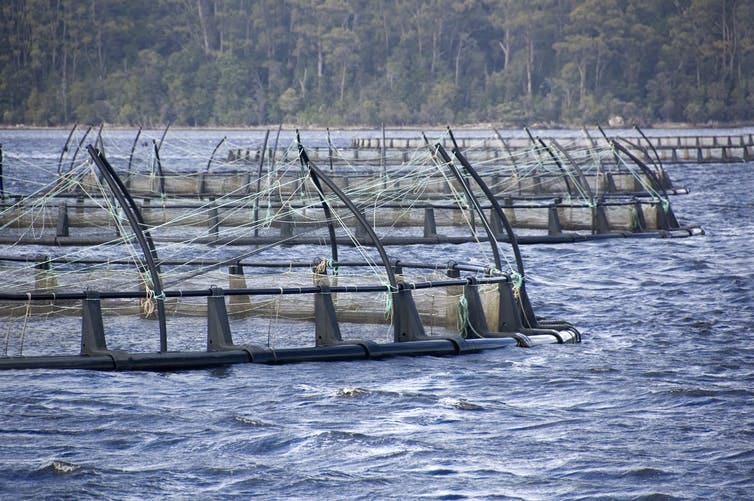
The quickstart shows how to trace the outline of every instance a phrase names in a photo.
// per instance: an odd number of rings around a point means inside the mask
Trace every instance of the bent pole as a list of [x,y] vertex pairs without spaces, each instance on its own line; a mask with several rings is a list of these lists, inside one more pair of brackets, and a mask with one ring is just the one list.
[[69,167],[69,172],[72,171],[78,154],[81,149],[81,148],[92,128],[91,126],[87,128],[87,129],[83,136],[79,142],[75,151],[72,157]]
[[265,135],[261,151],[257,174],[256,189],[256,196],[254,200],[254,235],[256,238],[259,234],[259,207],[260,199],[259,194],[261,190],[262,175],[265,158],[265,154],[267,147],[270,132],[267,128]]
[[300,135],[297,129],[296,133],[299,155],[299,160],[302,167],[311,173],[314,172],[312,176],[312,181],[316,188],[325,216],[330,240],[332,261],[337,262],[338,258],[337,241],[335,230],[333,222],[332,212],[329,205],[324,197],[323,191],[318,177],[316,173],[319,169],[314,168],[300,139]]
[[138,141],[142,131],[142,127],[140,125],[135,136],[131,149],[128,162],[127,173],[130,174],[134,154]]
[[106,159],[103,154],[91,145],[87,145],[87,150],[95,163],[102,173],[111,190],[121,206],[127,219],[142,250],[151,279],[155,294],[160,332],[160,352],[167,352],[167,345],[166,318],[164,300],[164,293],[160,277],[159,268],[156,262],[157,258],[156,249],[137,205],[115,171]]
[[205,172],[209,173],[210,171],[212,161],[213,161],[216,154],[221,145],[225,142],[227,136],[224,136],[217,144],[213,150],[210,156],[206,167]]
[[664,201],[668,201],[668,196],[667,191],[663,185],[652,170],[642,161],[616,140],[607,136],[607,135],[602,128],[598,126],[598,129],[606,141],[612,148],[614,157],[619,160],[619,154],[614,150],[618,150],[628,156],[649,179],[651,185],[654,190],[661,193]]
[[78,122],[76,122],[71,129],[65,142],[60,155],[58,163],[58,167],[57,171],[59,176],[62,172],[62,166],[63,158],[65,154],[68,150],[68,146],[76,129],[78,125]]
[[438,153],[445,164],[451,171],[456,179],[459,183],[475,211],[479,216],[490,243],[491,249],[493,254],[493,258],[496,269],[502,270],[502,263],[499,250],[495,236],[477,198],[469,187],[468,183],[461,173],[455,165],[445,149],[440,143],[436,143],[434,150]]
[[358,223],[362,225],[374,244],[381,258],[386,271],[389,282],[393,291],[398,290],[398,283],[393,269],[386,251],[379,238],[372,227],[350,198],[320,169],[311,161],[303,148],[300,144],[300,153],[302,161],[309,171],[322,200],[323,206],[327,206],[321,187],[320,181],[327,185],[329,189],[335,193],[352,213],[356,219]]
[[556,165],[560,170],[566,185],[566,189],[570,197],[574,195],[573,190],[567,175],[563,166],[548,147],[546,145],[542,139],[538,137],[536,139],[528,128],[524,129],[534,147],[535,151],[540,162],[543,163],[542,156],[540,150],[540,148],[546,151],[554,161]]
[[[551,148],[547,145],[541,137],[537,137],[536,140],[541,146],[545,150],[561,172],[566,188],[570,196],[578,195],[574,192],[574,188],[571,184],[568,173],[560,160],[554,153]],[[530,134],[529,130],[526,131]]]
[[521,283],[519,289],[524,320],[529,327],[536,326],[536,320],[526,288],[526,282],[523,262],[517,238],[510,223],[496,197],[489,187],[461,152],[453,134],[449,129],[450,137],[454,146],[453,153],[467,172],[477,184],[490,202],[492,207],[502,224],[514,255],[517,271],[521,279]]
[[653,153],[657,162],[653,161],[658,175],[661,179],[663,183],[663,186],[667,186],[668,188],[672,188],[672,184],[669,177],[666,172],[663,165],[662,161],[656,148],[653,142],[649,140],[649,139],[639,127],[636,124],[634,127],[636,131],[638,131],[642,138],[646,141]]

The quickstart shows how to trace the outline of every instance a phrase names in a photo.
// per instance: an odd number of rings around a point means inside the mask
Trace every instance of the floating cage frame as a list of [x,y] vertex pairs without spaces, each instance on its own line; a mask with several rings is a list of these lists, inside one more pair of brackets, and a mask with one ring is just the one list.
[[[387,283],[353,286],[332,285],[319,260],[312,266],[313,285],[308,287],[236,288],[223,289],[216,287],[176,291],[163,288],[160,262],[153,239],[137,204],[102,152],[90,145],[87,149],[118,203],[142,253],[142,273],[148,277],[149,289],[147,297],[159,327],[159,352],[137,352],[109,348],[101,301],[116,299],[144,299],[144,292],[86,290],[82,292],[33,291],[19,294],[0,294],[0,300],[25,305],[29,311],[37,303],[53,305],[57,302],[80,302],[81,328],[80,353],[67,355],[8,356],[0,358],[0,369],[52,368],[57,369],[70,368],[112,370],[173,370],[241,363],[275,363],[376,358],[400,355],[452,355],[513,346],[532,346],[537,344],[580,342],[581,334],[572,324],[562,321],[545,321],[534,316],[523,280],[523,265],[515,236],[502,210],[492,196],[492,206],[504,227],[515,256],[516,271],[503,273],[495,233],[463,173],[449,161],[448,166],[462,186],[488,237],[495,259],[494,268],[450,263],[444,266],[449,276],[447,280],[416,281],[408,282],[402,279],[405,265],[389,257],[382,242],[353,201],[309,159],[299,139],[299,157],[319,195],[329,230],[330,262],[338,267],[338,246],[329,199],[324,196],[325,187],[335,194],[356,219],[380,256],[379,265],[384,267]],[[251,296],[264,294],[313,295],[315,346],[270,349],[256,345],[234,344],[225,300],[235,296]],[[381,292],[389,297],[393,340],[382,344],[359,338],[343,338],[333,295]],[[166,300],[172,297],[206,297],[207,327],[206,351],[170,351],[165,308]],[[458,334],[442,336],[427,334],[413,295],[416,290],[451,288],[462,289],[456,311]],[[485,285],[494,285],[492,313],[486,310],[478,289]],[[464,166],[487,195],[489,191],[470,166]],[[488,327],[488,316],[496,320],[493,330]],[[462,277],[461,270],[474,272]]]

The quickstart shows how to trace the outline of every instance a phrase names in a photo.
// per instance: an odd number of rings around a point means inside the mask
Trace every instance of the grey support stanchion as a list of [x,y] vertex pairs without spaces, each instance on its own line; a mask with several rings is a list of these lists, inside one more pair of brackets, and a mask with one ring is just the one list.
[[59,205],[58,210],[58,215],[56,229],[56,237],[69,237],[69,224],[68,207],[66,202],[64,202]]
[[215,287],[211,287],[211,293],[207,298],[207,352],[244,352],[248,358],[247,362],[253,362],[268,363],[274,360],[274,355],[270,351],[255,345],[238,345],[234,344],[228,315],[225,300],[225,295],[223,289]]
[[343,341],[336,315],[335,308],[330,289],[330,282],[327,273],[325,263],[318,259],[313,262],[312,268],[314,285],[320,287],[320,292],[314,294],[315,332],[315,341],[316,346],[326,346],[339,344]]
[[424,207],[424,221],[423,236],[426,238],[437,236],[437,228],[436,224],[434,208],[432,207]]
[[548,235],[553,236],[562,234],[562,227],[558,213],[558,209],[556,205],[550,205],[548,208]]

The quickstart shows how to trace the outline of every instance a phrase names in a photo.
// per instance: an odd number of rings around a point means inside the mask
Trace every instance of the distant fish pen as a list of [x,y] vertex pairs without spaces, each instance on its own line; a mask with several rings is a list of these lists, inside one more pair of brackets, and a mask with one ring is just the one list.
[[[672,210],[671,196],[687,192],[673,185],[658,156],[646,148],[641,159],[626,141],[608,137],[602,129],[600,139],[590,137],[586,147],[582,141],[544,140],[527,131],[529,147],[474,163],[474,168],[491,194],[480,198],[480,208],[490,220],[495,239],[507,240],[492,198],[516,230],[519,244],[568,242],[619,237],[682,237],[703,234],[701,227],[681,224]],[[169,171],[163,167],[156,140],[150,170],[132,170],[134,143],[126,167],[118,172],[148,225],[182,227],[203,244],[263,245],[284,237],[289,243],[313,243],[309,229],[326,221],[315,192],[300,190],[307,173],[300,168],[295,141],[283,149],[275,144],[268,148],[269,131],[251,163],[245,161],[219,162],[215,155],[224,140],[217,144],[205,166],[179,166]],[[383,153],[352,166],[348,148],[338,148],[329,142],[325,156],[322,148],[307,148],[307,153],[355,204],[386,245],[441,242],[454,243],[487,238],[485,232],[456,232],[454,227],[474,225],[475,212],[462,192],[467,173],[457,179],[438,167],[449,162],[469,164],[480,155],[470,139],[456,138],[451,131],[431,142],[424,136],[417,148],[403,151],[396,157]],[[55,245],[95,244],[110,240],[114,230],[113,218],[101,209],[103,202],[93,195],[102,183],[100,172],[73,172],[75,155],[67,172],[59,161],[55,197],[45,196],[45,204],[37,203],[33,197],[4,197],[0,222],[8,229],[32,225],[45,229],[31,233],[10,230],[0,236],[0,243]],[[357,233],[364,234],[360,221],[348,213],[342,223],[351,225]],[[346,246],[349,239],[334,235]],[[182,238],[177,229],[170,238]],[[342,206],[340,199],[331,203]]]

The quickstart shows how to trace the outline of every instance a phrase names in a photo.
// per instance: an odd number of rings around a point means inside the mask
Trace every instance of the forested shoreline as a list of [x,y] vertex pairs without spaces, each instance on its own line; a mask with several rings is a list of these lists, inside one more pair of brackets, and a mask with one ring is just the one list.
[[329,126],[498,123],[515,125],[607,123],[615,119],[646,126],[658,122],[711,123],[744,123],[754,119],[754,24],[754,2],[743,0],[387,0],[375,2],[355,0],[7,0],[0,6],[0,126],[60,126],[74,122],[126,126],[244,127],[280,123]]

